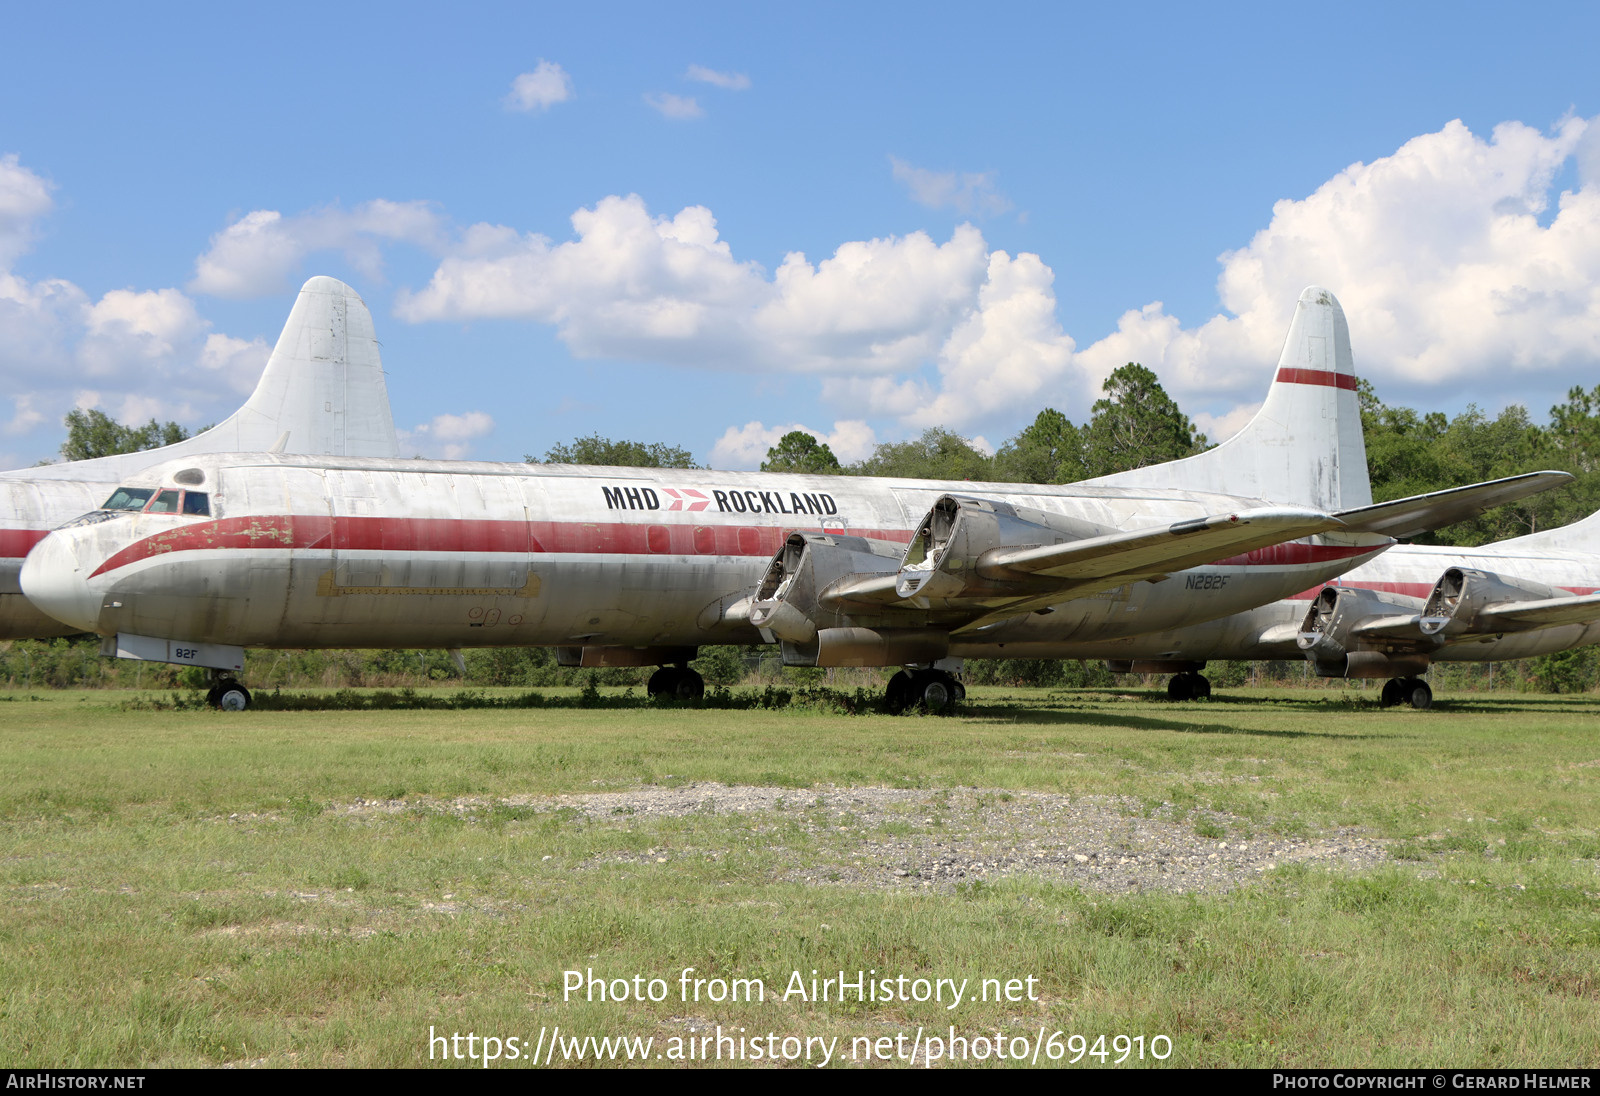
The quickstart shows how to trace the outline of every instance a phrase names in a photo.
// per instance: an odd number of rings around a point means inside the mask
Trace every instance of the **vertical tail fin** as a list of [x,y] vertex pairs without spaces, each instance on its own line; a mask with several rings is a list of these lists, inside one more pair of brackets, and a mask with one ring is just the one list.
[[210,429],[184,441],[154,450],[33,468],[17,473],[31,479],[71,479],[109,482],[163,460],[199,453],[273,451],[312,455],[398,457],[398,446],[371,314],[361,297],[348,285],[331,277],[317,276],[304,284],[254,392],[240,410]]
[[1330,291],[1309,286],[1300,296],[1272,385],[1259,412],[1237,435],[1200,455],[1087,481],[1096,485],[1176,488],[1236,495],[1336,511],[1366,506],[1372,502],[1348,328],[1342,308]]
[[1540,552],[1576,552],[1592,554],[1600,553],[1600,510],[1569,524],[1498,542],[1493,547],[1500,549]]
[[286,451],[292,453],[345,456],[395,457],[398,447],[371,314],[361,297],[345,282],[319,275],[304,284],[258,385],[245,405],[234,415],[187,442],[192,451],[266,451],[287,433]]

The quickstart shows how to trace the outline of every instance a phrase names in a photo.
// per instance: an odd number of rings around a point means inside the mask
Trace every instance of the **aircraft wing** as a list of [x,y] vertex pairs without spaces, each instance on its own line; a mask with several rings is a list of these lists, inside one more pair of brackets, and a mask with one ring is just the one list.
[[1397,613],[1366,618],[1349,626],[1346,633],[1350,641],[1360,641],[1364,648],[1392,651],[1413,651],[1458,643],[1473,642],[1508,632],[1525,632],[1571,624],[1580,624],[1600,620],[1600,593],[1580,596],[1504,602],[1477,608],[1461,626],[1451,627],[1451,616],[1431,616],[1427,610],[1420,613]]
[[1421,629],[1421,613],[1408,614],[1404,613],[1368,619],[1352,626],[1348,633],[1354,638],[1381,645],[1385,643],[1405,643],[1408,648],[1427,639]]
[[[1055,544],[990,549],[977,557],[975,571],[986,582],[983,591],[972,594],[973,608],[1005,604],[1012,613],[1138,580],[1155,577],[1251,550],[1340,528],[1339,521],[1320,511],[1289,508],[1261,508]],[[826,607],[865,606],[927,608],[920,594],[922,576],[913,568],[847,575],[829,585],[818,600]],[[1007,580],[1026,586],[1006,597]]]
[[979,573],[998,578],[1027,575],[1051,578],[1070,583],[1112,578],[1122,581],[1181,570],[1263,547],[1341,528],[1343,522],[1321,511],[1293,508],[1260,508],[1054,545],[992,549],[978,558]]
[[1484,511],[1570,482],[1574,477],[1566,472],[1542,471],[1409,497],[1335,513],[1350,531],[1375,533],[1397,538],[1413,536],[1475,516]]
[[1600,619],[1600,593],[1587,595],[1532,601],[1513,602],[1488,607],[1480,611],[1478,621],[1482,631],[1526,631],[1577,623],[1584,623]]

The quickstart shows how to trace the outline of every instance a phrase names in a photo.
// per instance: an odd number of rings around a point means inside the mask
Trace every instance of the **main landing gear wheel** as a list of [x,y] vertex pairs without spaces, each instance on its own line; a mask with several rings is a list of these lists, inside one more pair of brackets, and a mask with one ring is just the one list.
[[1409,703],[1414,709],[1423,710],[1430,708],[1433,699],[1430,685],[1418,678],[1390,679],[1383,687],[1381,695],[1381,706],[1391,707]]
[[236,681],[231,679],[223,679],[214,684],[207,694],[207,703],[214,708],[225,711],[242,711],[248,708],[251,702],[251,696],[248,690]]
[[1211,691],[1210,683],[1204,676],[1193,672],[1186,672],[1173,675],[1168,684],[1168,698],[1173,701],[1184,701],[1209,698]]
[[887,700],[890,711],[898,713],[919,704],[930,712],[943,712],[953,707],[965,698],[964,685],[947,671],[932,669],[920,669],[912,671],[901,670],[891,678],[887,687]]
[[704,679],[699,673],[686,667],[674,667],[670,666],[661,668],[652,675],[647,684],[647,693],[651,698],[660,697],[682,701],[702,699],[704,694]]

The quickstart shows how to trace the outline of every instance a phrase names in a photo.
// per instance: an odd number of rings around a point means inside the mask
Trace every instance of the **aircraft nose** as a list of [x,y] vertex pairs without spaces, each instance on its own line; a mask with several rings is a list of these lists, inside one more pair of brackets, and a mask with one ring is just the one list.
[[89,632],[96,631],[102,602],[101,594],[89,587],[87,570],[80,568],[74,542],[70,536],[57,532],[46,537],[33,547],[24,561],[19,578],[23,593],[37,608],[64,623]]

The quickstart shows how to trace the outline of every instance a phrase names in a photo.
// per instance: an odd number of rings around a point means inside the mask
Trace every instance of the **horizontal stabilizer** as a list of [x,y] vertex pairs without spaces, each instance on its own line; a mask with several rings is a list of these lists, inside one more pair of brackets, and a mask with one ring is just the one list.
[[1337,516],[1350,531],[1375,533],[1397,538],[1411,537],[1473,517],[1489,509],[1569,483],[1573,478],[1569,473],[1555,471],[1542,471],[1424,494],[1339,512]]

